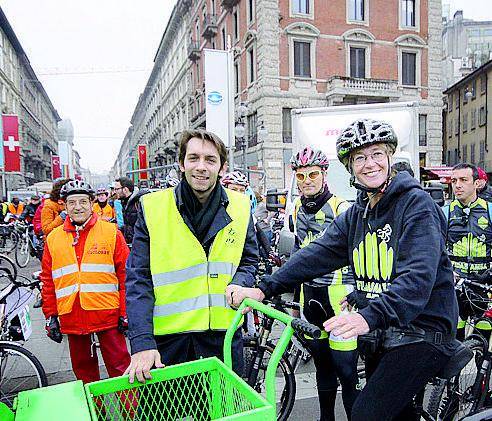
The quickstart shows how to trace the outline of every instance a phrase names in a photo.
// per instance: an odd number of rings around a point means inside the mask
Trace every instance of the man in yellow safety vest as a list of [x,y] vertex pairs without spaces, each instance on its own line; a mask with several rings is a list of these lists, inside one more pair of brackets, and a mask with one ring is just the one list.
[[[226,303],[226,289],[230,283],[240,286],[253,285],[257,268],[258,252],[249,201],[244,195],[223,188],[217,180],[225,171],[227,152],[225,145],[215,134],[202,130],[184,131],[179,148],[179,163],[183,176],[178,186],[142,196],[134,231],[132,250],[128,261],[126,283],[131,363],[126,371],[132,383],[135,375],[140,382],[150,378],[149,369],[167,364],[173,364],[211,356],[222,357],[222,349],[225,332],[235,313]],[[241,333],[238,329],[233,340],[233,360],[235,371],[240,372],[242,368],[242,348]]]

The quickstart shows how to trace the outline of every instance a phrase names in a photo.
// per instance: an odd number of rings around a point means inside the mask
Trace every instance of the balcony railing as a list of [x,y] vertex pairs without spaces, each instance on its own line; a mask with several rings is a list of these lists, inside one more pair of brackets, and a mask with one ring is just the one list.
[[218,16],[214,15],[206,14],[203,20],[203,29],[202,36],[205,38],[209,39],[214,37],[217,33],[218,32],[217,17]]
[[194,62],[201,58],[201,52],[199,42],[195,41],[191,41],[188,45],[188,58],[192,61]]
[[397,98],[401,96],[401,94],[398,88],[398,82],[393,80],[373,79],[354,78],[342,76],[333,76],[328,80],[327,87],[327,96],[338,95],[363,96],[380,97],[388,97]]

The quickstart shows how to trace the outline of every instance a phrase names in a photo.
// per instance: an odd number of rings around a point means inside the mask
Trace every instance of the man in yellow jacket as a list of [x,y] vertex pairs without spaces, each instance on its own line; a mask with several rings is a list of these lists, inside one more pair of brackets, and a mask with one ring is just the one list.
[[[135,375],[140,382],[150,378],[149,370],[154,366],[159,367],[163,364],[173,364],[211,356],[222,358],[224,335],[235,313],[226,303],[226,289],[231,283],[242,286],[253,285],[257,268],[258,252],[248,197],[223,188],[217,180],[225,171],[227,151],[222,141],[212,133],[201,130],[183,132],[179,150],[179,166],[184,175],[178,186],[143,196],[135,227],[131,253],[128,261],[126,286],[131,352],[131,363],[126,371],[133,382]],[[236,371],[242,371],[242,343],[240,329],[233,339],[233,363]]]

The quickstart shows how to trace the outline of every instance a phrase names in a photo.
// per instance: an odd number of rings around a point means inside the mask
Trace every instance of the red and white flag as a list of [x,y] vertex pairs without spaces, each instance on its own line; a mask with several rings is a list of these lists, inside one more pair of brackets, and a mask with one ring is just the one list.
[[61,177],[60,157],[57,155],[52,155],[51,159],[52,165],[52,179],[54,180]]
[[[138,155],[139,169],[147,169],[148,167],[147,154],[147,145],[143,144],[139,144],[138,147]],[[147,179],[147,172],[141,172],[140,171],[139,176],[140,180]]]
[[3,145],[5,169],[6,172],[16,172],[20,171],[20,153],[19,130],[18,116],[14,115],[2,115],[3,131]]

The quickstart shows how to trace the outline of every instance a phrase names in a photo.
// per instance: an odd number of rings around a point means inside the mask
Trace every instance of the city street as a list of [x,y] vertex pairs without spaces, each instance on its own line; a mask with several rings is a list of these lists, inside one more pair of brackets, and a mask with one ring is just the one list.
[[[33,324],[33,333],[30,339],[25,343],[25,348],[31,351],[41,362],[48,376],[49,385],[75,380],[71,367],[68,343],[65,337],[61,344],[55,343],[46,337],[44,325],[44,317],[40,308],[31,308],[31,316]],[[316,394],[314,365],[311,360],[307,365],[301,365],[296,376],[296,400],[290,420],[316,420],[319,416],[319,412]],[[26,276],[30,276],[33,272],[40,269],[40,263],[36,260],[32,260],[26,269],[20,269],[20,273]],[[346,420],[342,405],[340,392],[337,401],[337,419],[342,421]],[[108,377],[103,365],[100,366],[102,378]],[[100,354],[98,359],[102,362]]]

